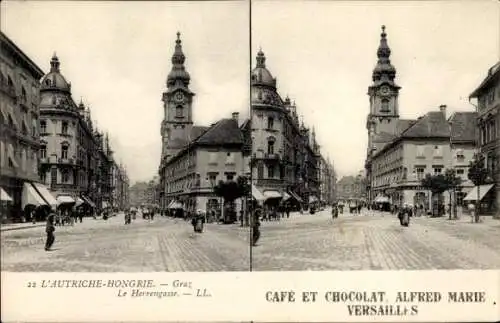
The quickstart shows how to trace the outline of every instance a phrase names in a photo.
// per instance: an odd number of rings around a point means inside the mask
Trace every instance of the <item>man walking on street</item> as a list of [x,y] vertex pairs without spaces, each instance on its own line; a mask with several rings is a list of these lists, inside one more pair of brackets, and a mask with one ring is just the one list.
[[54,222],[55,214],[51,212],[47,218],[46,229],[47,239],[46,237],[45,251],[49,251],[53,244],[55,240],[55,236],[54,233],[55,229]]

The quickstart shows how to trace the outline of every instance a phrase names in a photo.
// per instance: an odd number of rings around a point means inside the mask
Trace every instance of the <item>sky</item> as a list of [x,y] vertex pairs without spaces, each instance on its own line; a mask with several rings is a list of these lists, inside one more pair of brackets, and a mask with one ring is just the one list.
[[61,73],[72,85],[73,98],[78,104],[81,98],[91,108],[92,116],[98,128],[109,132],[111,144],[118,162],[122,161],[128,172],[131,182],[150,180],[157,174],[161,151],[160,125],[163,118],[162,92],[166,89],[166,79],[170,69],[177,31],[181,32],[187,70],[191,76],[190,89],[196,93],[193,110],[195,125],[209,125],[221,118],[230,117],[233,111],[239,111],[242,118],[248,116],[249,24],[248,4],[244,2],[124,2],[2,1],[1,5],[1,30],[45,72],[49,71],[51,57],[55,51],[61,63]]
[[273,1],[254,1],[252,7],[252,52],[254,67],[256,54],[260,46],[266,56],[266,65],[277,81],[278,91],[282,97],[288,96],[297,103],[298,114],[302,114],[306,125],[315,128],[322,153],[332,159],[338,176],[355,175],[364,167],[367,143],[366,119],[369,109],[367,91],[377,59],[376,52],[380,42],[381,25],[385,25],[389,45],[392,51],[391,62],[397,68],[396,81],[401,88],[399,98],[400,118],[415,118],[432,110],[438,110],[439,105],[446,104],[448,112],[475,110],[468,100],[470,94],[486,76],[487,70],[500,59],[500,3],[496,1],[428,1],[415,2],[405,1],[377,2],[345,1]]

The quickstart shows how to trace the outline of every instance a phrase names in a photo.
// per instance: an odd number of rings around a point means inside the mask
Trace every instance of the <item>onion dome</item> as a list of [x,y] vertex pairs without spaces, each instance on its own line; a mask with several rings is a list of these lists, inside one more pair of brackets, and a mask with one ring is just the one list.
[[71,84],[64,78],[60,72],[60,63],[58,58],[55,53],[54,54],[50,62],[51,68],[49,73],[42,78],[41,82],[41,86],[40,90],[43,91],[48,90],[55,91],[53,90],[60,91],[70,93],[71,91]]
[[171,60],[172,64],[172,69],[167,78],[167,88],[175,85],[178,80],[182,85],[187,86],[190,80],[190,75],[185,69],[184,63],[186,58],[182,50],[182,42],[180,38],[180,32],[177,32],[177,38],[174,53]]
[[396,73],[395,67],[391,64],[390,59],[391,51],[388,45],[387,39],[387,35],[385,31],[385,26],[382,26],[382,30],[379,48],[378,47],[377,53],[378,61],[376,66],[373,71],[372,77],[373,81],[379,81],[384,80],[393,81],[395,77]]
[[272,77],[271,73],[270,73],[265,64],[266,58],[264,54],[261,49],[260,49],[257,55],[256,59],[257,65],[256,63],[256,68],[253,69],[251,75],[251,81],[252,85],[262,85],[271,87],[275,89],[276,87],[276,79]]

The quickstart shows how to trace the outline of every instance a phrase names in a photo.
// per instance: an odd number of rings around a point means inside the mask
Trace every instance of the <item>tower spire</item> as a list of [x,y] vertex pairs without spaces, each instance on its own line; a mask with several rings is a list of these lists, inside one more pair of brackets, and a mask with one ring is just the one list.
[[54,52],[54,53],[51,60],[50,65],[51,63],[51,72],[59,72],[60,70],[60,63],[58,58],[56,54],[56,52]]
[[190,76],[188,72],[186,72],[184,64],[186,59],[182,48],[181,33],[177,31],[176,35],[177,37],[175,42],[175,46],[174,53],[171,59],[172,65],[172,69],[168,76],[167,81],[167,86],[172,86],[177,82],[175,81],[180,81],[184,86],[188,85],[190,80]]
[[387,41],[386,26],[382,25],[381,27],[380,42],[377,52],[377,56],[378,60],[375,68],[372,75],[373,81],[380,81],[382,80],[393,81],[395,77],[396,73],[396,69],[391,64],[390,59],[391,51]]
[[259,48],[259,49],[256,60],[257,64],[256,67],[259,68],[265,68],[265,63],[266,59],[264,54],[261,48]]

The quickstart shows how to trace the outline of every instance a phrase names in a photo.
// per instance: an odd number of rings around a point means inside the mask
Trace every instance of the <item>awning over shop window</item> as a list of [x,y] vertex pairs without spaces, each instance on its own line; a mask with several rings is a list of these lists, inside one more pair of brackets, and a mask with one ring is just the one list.
[[265,199],[265,197],[259,190],[255,185],[252,185],[252,196],[255,200],[260,201],[264,201]]
[[40,183],[32,183],[32,184],[36,190],[43,198],[48,204],[48,205],[55,206],[59,204],[52,194],[46,186]]
[[277,191],[272,190],[268,191],[264,191],[264,193],[263,194],[266,200],[269,199],[273,199],[282,198],[282,195]]
[[82,195],[82,200],[83,198],[84,202],[91,206],[93,208],[97,207],[96,206],[94,202],[86,196],[84,195]]
[[181,202],[175,201],[173,201],[169,204],[168,209],[183,209],[183,206]]
[[375,204],[376,203],[389,203],[390,201],[388,197],[387,196],[379,195],[374,199]]
[[47,205],[47,204],[37,191],[36,191],[34,187],[27,182],[25,182],[23,186],[22,197],[21,205],[23,210],[27,205],[41,206],[39,205]]
[[302,203],[303,201],[299,196],[292,191],[289,191],[289,194],[295,199],[299,202]]
[[283,192],[283,201],[285,201],[291,198],[291,194],[290,196],[287,192]]
[[[478,187],[476,186],[472,188],[464,199],[464,200],[469,201],[477,201],[478,199]],[[494,184],[489,184],[485,185],[480,185],[479,188],[479,200],[482,200],[486,194],[490,191]]]
[[85,203],[84,200],[78,197],[77,197],[75,201],[75,207],[77,207]]
[[6,191],[2,188],[0,186],[0,201],[4,201],[11,202],[13,201],[12,197],[8,195]]
[[309,197],[309,203],[313,203],[318,201],[318,198],[316,196],[312,195],[310,196]]
[[58,205],[59,204],[66,204],[75,203],[76,201],[71,196],[65,195],[59,195],[57,198]]

